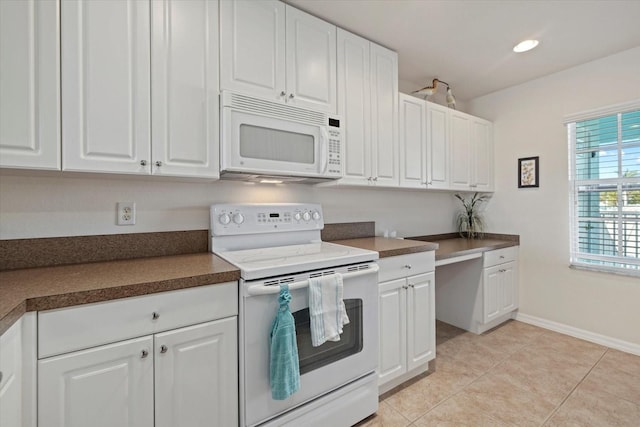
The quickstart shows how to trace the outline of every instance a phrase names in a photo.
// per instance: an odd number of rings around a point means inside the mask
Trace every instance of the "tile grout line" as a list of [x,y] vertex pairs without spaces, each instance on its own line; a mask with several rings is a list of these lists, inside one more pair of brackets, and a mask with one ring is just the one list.
[[[490,367],[484,372],[452,394],[447,397],[443,399],[426,412],[419,417],[415,420],[413,420],[409,427],[415,423],[415,421],[431,412],[443,404],[447,401],[453,398],[458,395],[464,391],[470,386],[482,378],[486,377],[492,369],[501,364],[518,352],[523,350],[531,344],[529,343],[523,343],[515,352],[509,353],[506,357],[499,361],[494,364]],[[499,422],[501,421],[497,420],[488,413],[483,414],[494,421]],[[541,331],[536,337],[542,333]],[[436,355],[437,353],[437,346],[436,348]],[[452,356],[454,359],[456,358]]]
[[582,384],[586,377],[591,373],[604,357],[610,349],[609,347],[605,347],[606,349],[604,353],[601,356],[593,365],[589,370],[572,389],[562,401],[545,419],[540,425],[543,426],[553,417],[571,396],[579,386],[581,384]]

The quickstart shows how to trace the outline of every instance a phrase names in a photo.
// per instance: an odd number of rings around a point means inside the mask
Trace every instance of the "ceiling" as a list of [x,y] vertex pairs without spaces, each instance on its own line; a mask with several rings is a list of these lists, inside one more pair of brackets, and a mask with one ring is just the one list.
[[[457,98],[464,101],[625,50],[640,46],[640,1],[516,0],[285,0],[290,4],[398,52],[399,58],[399,78],[406,91],[427,86],[436,77],[448,82]],[[517,42],[530,38],[540,39],[540,45],[534,50],[519,54],[512,53],[512,48]]]

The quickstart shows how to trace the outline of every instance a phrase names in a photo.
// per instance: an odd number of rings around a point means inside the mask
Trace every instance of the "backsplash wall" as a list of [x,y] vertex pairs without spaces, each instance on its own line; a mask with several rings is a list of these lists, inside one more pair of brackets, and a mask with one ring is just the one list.
[[[45,174],[5,171],[0,178],[0,239],[32,238],[209,229],[209,206],[214,203],[231,202],[312,202],[322,204],[326,223],[366,221],[376,221],[376,234],[382,234],[384,230],[396,230],[399,236],[445,233],[453,231],[453,213],[457,207],[451,193],[375,188],[352,188],[318,187],[303,185],[282,185],[278,186],[227,181],[205,182],[179,182],[162,177],[106,176],[75,174]],[[136,202],[136,224],[132,226],[116,226],[116,202],[131,201]]]

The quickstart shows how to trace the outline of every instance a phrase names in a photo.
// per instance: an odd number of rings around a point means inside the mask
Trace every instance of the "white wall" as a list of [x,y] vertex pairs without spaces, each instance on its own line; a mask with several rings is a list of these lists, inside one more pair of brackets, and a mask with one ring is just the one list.
[[[452,194],[392,189],[324,188],[302,185],[286,185],[276,186],[223,181],[206,183],[176,182],[161,178],[117,177],[76,174],[71,175],[24,173],[9,176],[5,170],[0,179],[0,239],[85,235],[204,229],[209,229],[209,204],[224,202],[314,202],[322,204],[326,223],[362,221],[375,221],[378,235],[385,230],[397,230],[399,236],[453,232],[454,199]],[[115,226],[117,201],[134,201],[136,205],[136,226]]]
[[[570,114],[624,102],[640,98],[640,46],[612,56],[472,100],[468,104],[469,112],[494,121],[496,193],[487,210],[489,229],[521,234],[520,306],[523,313],[627,341],[640,344],[640,279],[569,269],[569,207],[567,134],[563,122],[563,117]],[[540,155],[540,189],[517,189],[517,158]]]

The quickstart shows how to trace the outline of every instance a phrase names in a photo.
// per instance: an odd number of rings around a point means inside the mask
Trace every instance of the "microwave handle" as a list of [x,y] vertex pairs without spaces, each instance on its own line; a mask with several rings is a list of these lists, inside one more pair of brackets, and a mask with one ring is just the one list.
[[328,133],[325,127],[321,127],[321,147],[320,145],[322,167],[321,171],[322,175],[326,173],[328,165],[328,140],[329,138]]
[[[280,287],[275,285],[252,285],[247,288],[247,294],[251,296],[278,294],[280,291]],[[378,272],[379,268],[378,264],[373,264],[368,269],[342,274],[343,280],[351,279],[357,277]],[[308,287],[309,280],[304,280],[296,282],[289,283],[289,291]]]

